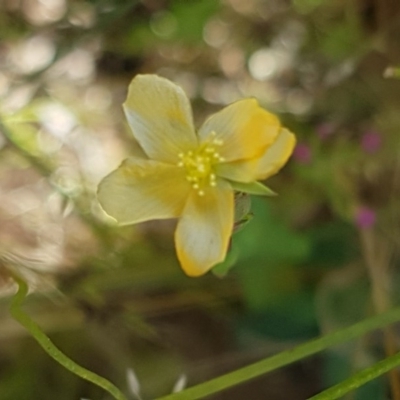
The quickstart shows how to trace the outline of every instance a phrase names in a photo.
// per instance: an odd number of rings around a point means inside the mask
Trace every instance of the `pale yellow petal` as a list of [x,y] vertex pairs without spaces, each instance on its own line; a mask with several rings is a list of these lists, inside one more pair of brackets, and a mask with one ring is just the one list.
[[188,200],[178,224],[175,236],[176,247],[178,258],[185,273],[190,276],[198,276],[204,274],[215,265],[224,260],[227,252],[234,221],[234,203],[233,192],[227,183],[208,191],[204,196],[199,196],[196,191],[193,191]]
[[196,147],[198,140],[195,133],[190,102],[182,89],[170,81],[155,75],[137,75],[132,81],[128,90],[128,95],[123,107],[129,124],[135,137],[149,158],[160,161],[174,163],[178,162],[178,154]]
[[277,173],[287,162],[294,149],[296,141],[294,134],[284,128],[282,128],[276,140],[265,152],[261,157],[250,160],[246,160],[229,163],[223,163],[218,165],[216,171],[217,175],[233,181],[244,182],[251,182],[257,180],[263,180]]
[[267,151],[263,157],[261,157],[258,163],[257,180],[263,180],[277,173],[287,162],[293,151],[296,144],[296,140],[295,135],[288,130],[284,128],[282,128],[277,139],[271,147]]
[[265,151],[266,147],[272,144],[277,137],[280,127],[280,123],[277,117],[260,107],[258,103],[255,99],[245,99],[236,102],[226,107],[209,118],[199,130],[199,136],[202,141],[206,140],[211,132],[215,132],[217,138],[223,141],[220,151],[220,155],[227,161],[233,161],[252,158],[259,155]]
[[121,166],[103,179],[99,185],[98,194],[99,201],[105,212],[114,218],[121,224],[131,224],[154,219],[161,219],[179,217],[181,214],[191,188],[185,178],[184,171],[180,168],[167,164],[133,157],[124,161]]

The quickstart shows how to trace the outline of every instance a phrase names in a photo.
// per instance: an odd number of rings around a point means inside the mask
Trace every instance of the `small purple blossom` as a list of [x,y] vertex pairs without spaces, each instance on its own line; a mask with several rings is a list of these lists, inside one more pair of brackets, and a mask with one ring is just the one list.
[[366,229],[371,227],[375,224],[376,220],[376,215],[375,211],[367,207],[361,207],[356,211],[355,218],[355,222],[358,227],[362,229]]
[[380,134],[376,131],[370,130],[372,131],[368,131],[362,136],[361,141],[361,146],[364,151],[368,153],[372,154],[376,152],[380,149],[382,142],[382,138]]
[[311,162],[312,157],[312,153],[310,147],[306,144],[302,143],[298,143],[295,148],[293,154],[293,158],[298,162],[302,164],[307,164]]

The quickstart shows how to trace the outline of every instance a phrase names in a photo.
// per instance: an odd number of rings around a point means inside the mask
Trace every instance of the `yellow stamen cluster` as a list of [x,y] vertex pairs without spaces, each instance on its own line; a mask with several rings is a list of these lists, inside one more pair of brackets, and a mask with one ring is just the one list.
[[178,166],[186,169],[186,178],[201,197],[205,194],[205,189],[207,186],[216,187],[216,176],[214,170],[214,165],[224,161],[217,150],[223,143],[223,141],[216,138],[216,132],[211,132],[207,140],[202,143],[197,149],[188,151],[187,153],[179,153],[178,156],[180,160]]

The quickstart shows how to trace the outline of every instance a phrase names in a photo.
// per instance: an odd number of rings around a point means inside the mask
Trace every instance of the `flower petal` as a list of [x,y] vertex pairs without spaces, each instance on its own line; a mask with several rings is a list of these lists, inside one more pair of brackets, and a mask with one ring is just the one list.
[[209,118],[199,130],[199,136],[202,141],[206,140],[210,133],[215,131],[217,139],[224,141],[219,154],[227,161],[233,161],[251,158],[258,156],[265,151],[266,147],[272,144],[278,135],[280,127],[280,123],[277,117],[260,107],[255,99],[244,99],[231,104]]
[[216,264],[224,260],[227,252],[230,238],[233,230],[234,208],[234,199],[233,192],[228,184],[219,185],[215,189],[207,192],[204,196],[199,196],[194,190],[190,196],[178,224],[175,235],[176,247],[178,258],[185,273],[190,276],[198,276],[204,274]]
[[123,162],[120,167],[104,178],[99,184],[98,195],[99,202],[106,213],[113,217],[121,224],[131,224],[153,219],[161,219],[179,217],[182,211],[191,188],[185,178],[184,171],[177,167],[149,160],[131,157]]
[[165,162],[174,163],[178,162],[178,154],[191,149],[196,146],[198,141],[195,133],[189,100],[181,88],[168,80],[154,75],[137,75],[130,84],[127,98],[123,106],[126,116],[135,137],[148,156],[152,159]]
[[275,174],[286,164],[294,149],[296,144],[296,140],[295,135],[285,128],[282,128],[277,139],[271,147],[267,151],[264,156],[260,158],[258,165],[257,180],[262,180],[266,179]]
[[251,182],[257,180],[264,180],[278,172],[287,162],[294,149],[296,141],[294,134],[284,128],[282,128],[276,140],[261,157],[250,160],[244,160],[228,163],[222,163],[216,166],[216,172],[218,176],[234,181],[241,182]]

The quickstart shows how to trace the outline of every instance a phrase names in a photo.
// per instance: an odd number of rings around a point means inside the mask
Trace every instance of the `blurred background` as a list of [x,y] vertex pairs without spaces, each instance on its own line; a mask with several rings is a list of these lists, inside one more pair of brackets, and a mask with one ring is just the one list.
[[[126,372],[134,371],[140,383],[143,400],[170,393],[181,375],[192,385],[240,367],[320,335],[349,325],[398,304],[399,293],[400,183],[399,179],[400,85],[389,69],[400,64],[400,2],[389,0],[1,0],[0,11],[0,400],[109,399],[103,391],[73,376],[49,358],[8,313],[10,296],[15,290],[5,268],[11,265],[28,280],[32,291],[24,308],[66,354],[86,367],[111,380],[133,399]],[[265,108],[279,115],[283,123],[297,134],[298,144],[290,161],[281,173],[266,183],[280,196],[253,199],[253,220],[234,237],[227,263],[229,273],[212,273],[196,279],[186,277],[176,261],[173,239],[174,221],[153,222],[120,228],[101,211],[95,196],[97,183],[137,147],[121,109],[130,80],[136,73],[157,73],[181,85],[191,100],[198,127],[207,115],[242,97],[255,96]],[[302,400],[379,360],[396,348],[399,338],[393,330],[384,337],[378,333],[325,352],[210,398],[217,400],[236,399]],[[348,399],[381,400],[393,398],[386,376],[349,395]]]

